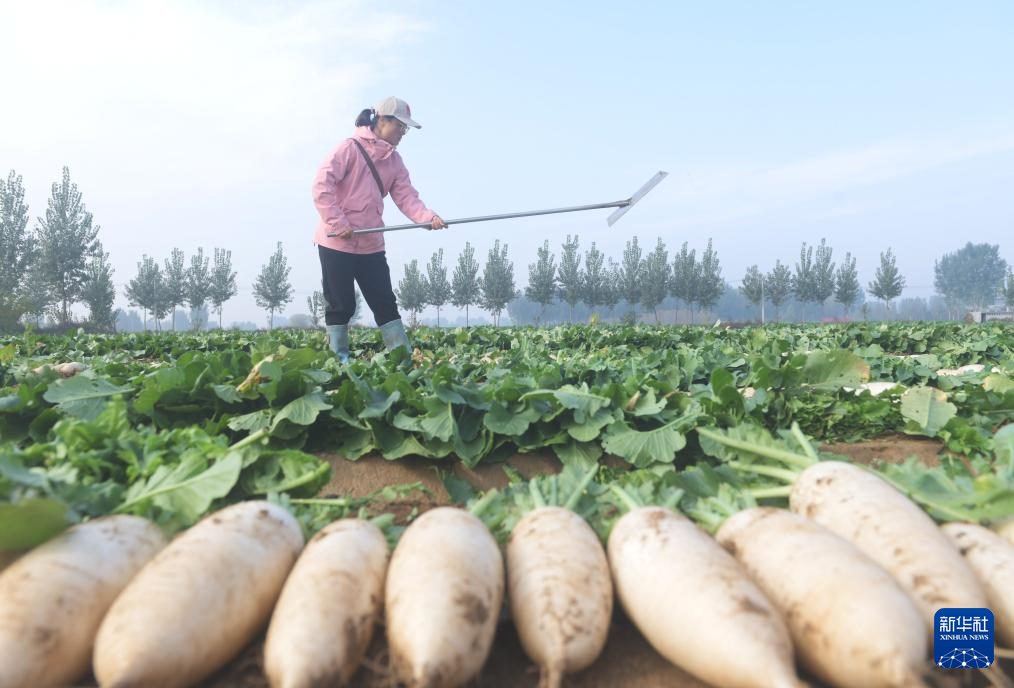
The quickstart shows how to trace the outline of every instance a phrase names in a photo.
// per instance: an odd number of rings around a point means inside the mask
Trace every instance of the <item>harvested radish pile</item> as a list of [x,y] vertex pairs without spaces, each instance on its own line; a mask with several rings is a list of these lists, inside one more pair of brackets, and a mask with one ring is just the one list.
[[[423,330],[415,333],[416,353],[377,353],[368,340],[353,340],[354,362],[340,366],[314,332],[283,332],[256,341],[233,334],[0,338],[0,688],[60,686],[190,686],[299,688],[305,686],[659,686],[751,688],[1010,685],[1014,640],[1014,331],[1011,327],[897,324],[751,328],[571,327],[548,330]],[[990,608],[998,662],[988,667],[943,670],[934,663],[934,615],[942,608]],[[401,483],[342,489],[330,481],[333,456],[412,466]],[[849,442],[906,438],[934,447],[930,462],[907,456],[850,455]],[[532,452],[543,457],[544,472],[520,471],[505,457]]]

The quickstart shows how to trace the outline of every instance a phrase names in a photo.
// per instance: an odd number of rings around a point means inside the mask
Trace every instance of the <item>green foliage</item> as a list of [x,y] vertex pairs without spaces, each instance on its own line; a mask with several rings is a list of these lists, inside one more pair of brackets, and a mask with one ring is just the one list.
[[187,273],[184,252],[177,248],[173,248],[170,258],[166,259],[164,265],[164,301],[167,309],[172,315],[172,328],[175,332],[175,324],[176,308],[186,303],[187,293]]
[[747,299],[751,303],[759,307],[765,297],[764,290],[764,278],[757,265],[752,265],[747,270],[740,287],[740,291]]
[[125,293],[129,304],[142,308],[145,316],[145,328],[147,328],[147,314],[151,313],[156,325],[166,313],[166,306],[167,302],[164,296],[164,282],[161,270],[156,261],[145,254],[138,264],[138,274],[127,283]]
[[832,250],[822,237],[820,245],[817,247],[816,258],[813,265],[813,300],[823,306],[827,299],[831,297],[834,292],[836,283],[835,278],[835,264],[832,260]]
[[869,283],[869,290],[872,295],[885,302],[885,306],[889,308],[891,301],[900,295],[905,285],[905,279],[900,273],[896,266],[895,258],[891,248],[880,254],[880,264],[875,274],[875,279]]
[[641,291],[641,304],[647,309],[651,310],[655,316],[655,323],[659,322],[657,308],[668,295],[670,290],[671,276],[671,267],[668,261],[668,252],[662,239],[658,238],[656,246],[644,261],[643,285]]
[[55,311],[60,323],[66,325],[70,319],[70,306],[80,300],[87,276],[88,261],[97,251],[99,226],[93,224],[93,217],[82,202],[82,194],[70,179],[69,169],[64,166],[61,182],[53,183],[44,218],[39,219],[35,237],[37,252],[35,263],[39,281],[54,301]]
[[478,277],[479,265],[474,255],[474,248],[467,241],[453,273],[451,303],[458,308],[466,308],[466,327],[468,323],[468,307],[480,304],[480,285]]
[[[212,293],[212,274],[209,267],[209,258],[204,256],[203,248],[198,248],[197,252],[191,257],[190,265],[185,274],[185,301],[191,310],[192,314],[196,315],[203,312],[204,308]],[[203,329],[205,322],[192,316],[191,320],[193,329],[198,330]]]
[[581,300],[592,308],[599,306],[606,306],[611,308],[616,302],[613,277],[609,268],[605,266],[605,254],[597,248],[595,242],[592,242],[592,246],[585,254],[585,267],[581,275]]
[[537,262],[529,265],[529,283],[525,290],[526,297],[541,306],[539,320],[544,315],[545,309],[555,299],[557,292],[557,281],[555,260],[549,248],[549,243],[547,239],[538,250]]
[[426,287],[426,303],[435,307],[437,311],[437,326],[439,326],[440,310],[451,299],[451,286],[448,280],[446,266],[444,265],[443,248],[433,254],[427,266]]
[[[748,499],[777,500],[792,471],[824,458],[812,437],[826,443],[913,432],[940,442],[944,473],[921,473],[916,466],[882,473],[940,518],[992,518],[1006,502],[1014,467],[1014,360],[1014,337],[1008,324],[849,324],[735,329],[637,326],[417,329],[415,358],[384,354],[372,333],[352,329],[353,347],[363,355],[341,367],[313,331],[165,333],[0,337],[0,543],[34,543],[75,521],[117,511],[148,516],[171,530],[186,526],[207,511],[244,497],[311,500],[326,481],[330,468],[311,453],[337,453],[353,460],[371,452],[392,460],[412,456],[475,464],[516,452],[553,452],[570,473],[584,475],[602,461],[633,472],[632,482],[602,471],[587,486],[586,496],[610,503],[587,512],[610,522],[622,502],[681,498],[680,506],[710,524]],[[68,361],[83,362],[85,371],[64,379],[51,366]],[[305,504],[316,520],[345,507]],[[565,492],[564,481],[540,486],[543,495]],[[936,371],[981,363],[953,377]],[[878,395],[866,388],[869,381],[889,383]]]
[[622,260],[616,271],[616,286],[619,296],[629,304],[632,314],[636,315],[636,306],[641,300],[645,267],[637,237],[635,236],[627,241]]
[[725,291],[725,284],[722,278],[720,263],[717,253],[713,248],[711,239],[709,239],[705,250],[701,258],[698,284],[694,290],[696,297],[696,303],[703,309],[709,309],[716,303]]
[[776,261],[775,266],[770,273],[766,276],[764,285],[766,298],[770,300],[775,310],[775,318],[777,321],[780,308],[786,301],[793,292],[793,277],[787,266],[783,265],[780,261]]
[[30,308],[25,298],[29,295],[28,274],[34,258],[34,244],[32,235],[28,230],[28,207],[24,200],[25,192],[21,177],[11,170],[6,180],[0,177],[0,331],[11,328]]
[[935,272],[934,285],[936,289],[952,306],[961,308],[970,307],[979,309],[993,304],[1004,285],[1004,279],[1009,267],[1004,259],[999,256],[999,246],[990,244],[974,244],[968,241],[965,246],[955,252],[946,254],[936,261],[934,267]]
[[850,311],[861,295],[861,288],[859,284],[855,258],[850,253],[846,253],[845,259],[838,268],[835,278],[834,296],[836,301],[844,306],[846,313]]
[[224,304],[237,294],[236,272],[231,269],[231,252],[224,249],[215,248],[209,298],[214,308],[219,313],[219,328],[222,328],[222,312]]
[[581,297],[581,277],[580,258],[578,237],[568,235],[564,243],[558,272],[559,296],[570,308],[570,320],[573,321],[573,308],[579,301]]
[[498,326],[500,314],[513,299],[517,297],[518,292],[515,288],[513,266],[507,255],[508,245],[504,244],[501,249],[500,241],[496,240],[493,246],[490,250],[480,283],[480,305],[493,315],[494,324]]
[[115,318],[113,307],[115,299],[115,286],[112,279],[113,271],[109,261],[109,254],[103,251],[101,243],[97,243],[95,254],[91,258],[86,269],[86,275],[81,294],[81,299],[88,307],[90,321],[98,330],[110,332],[114,330]]
[[426,299],[428,287],[425,277],[420,270],[417,258],[405,265],[405,275],[399,282],[396,290],[399,306],[412,314],[413,323],[417,318],[418,314],[424,309],[427,303]]
[[293,289],[289,279],[290,270],[282,249],[282,244],[278,241],[276,251],[269,259],[268,263],[264,265],[254,285],[253,293],[258,306],[267,310],[269,314],[269,328],[273,327],[273,315],[293,300]]

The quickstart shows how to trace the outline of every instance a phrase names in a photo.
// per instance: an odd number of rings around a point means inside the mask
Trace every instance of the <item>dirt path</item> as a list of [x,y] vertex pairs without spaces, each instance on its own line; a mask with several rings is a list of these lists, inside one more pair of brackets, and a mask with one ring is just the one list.
[[838,443],[821,445],[820,450],[847,456],[856,463],[868,464],[876,460],[882,460],[889,463],[904,463],[910,456],[914,456],[927,466],[936,467],[940,462],[940,454],[945,448],[940,440],[902,435],[890,435],[884,437],[852,443]]

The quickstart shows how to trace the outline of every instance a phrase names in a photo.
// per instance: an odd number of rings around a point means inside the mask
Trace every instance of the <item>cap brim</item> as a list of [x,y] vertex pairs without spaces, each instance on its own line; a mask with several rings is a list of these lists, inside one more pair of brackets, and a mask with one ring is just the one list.
[[398,120],[407,125],[421,130],[421,125],[412,119],[407,117],[403,117],[395,115]]

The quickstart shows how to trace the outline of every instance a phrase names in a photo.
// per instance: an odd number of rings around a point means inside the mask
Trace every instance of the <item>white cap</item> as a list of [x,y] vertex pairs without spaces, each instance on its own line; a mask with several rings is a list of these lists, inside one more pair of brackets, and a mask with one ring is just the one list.
[[411,118],[411,110],[408,104],[404,101],[398,98],[392,96],[380,101],[374,108],[377,116],[393,116],[406,125],[419,129],[421,125]]

